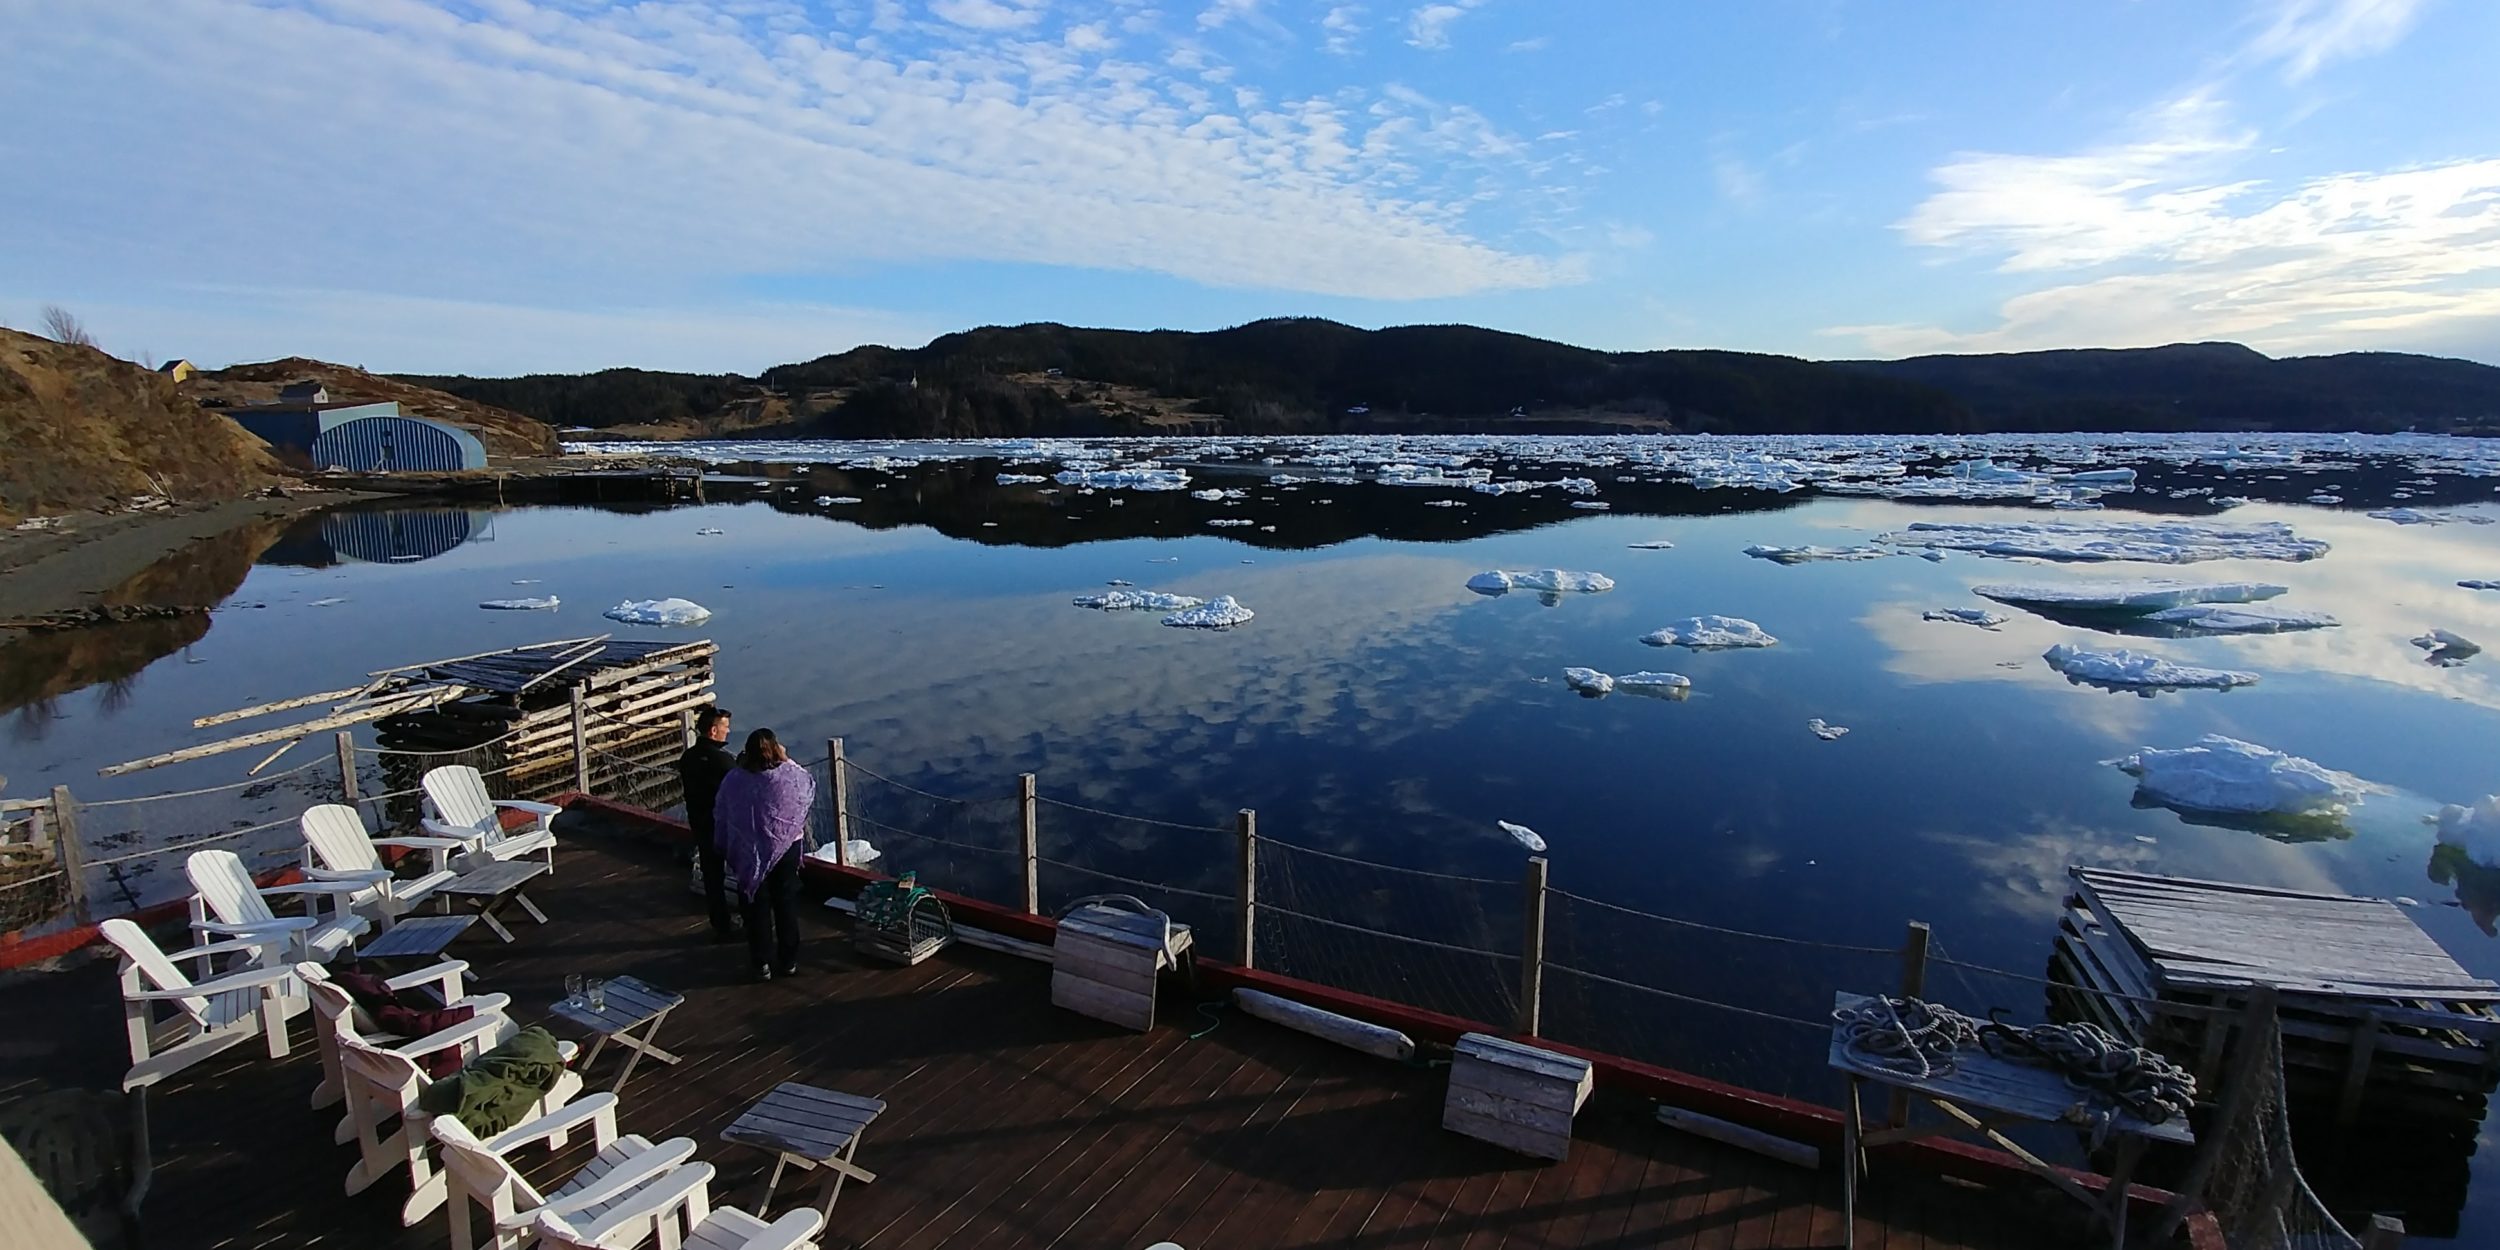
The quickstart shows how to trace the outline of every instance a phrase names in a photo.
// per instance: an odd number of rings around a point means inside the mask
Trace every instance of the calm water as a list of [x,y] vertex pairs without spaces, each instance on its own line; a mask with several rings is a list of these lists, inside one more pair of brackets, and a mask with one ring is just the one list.
[[[598,611],[623,599],[686,596],[713,609],[723,702],[813,757],[837,733],[865,766],[936,793],[998,798],[1026,771],[1056,798],[1188,824],[1225,825],[1245,806],[1283,840],[1448,873],[1515,880],[1525,852],[1493,827],[1498,817],[1544,833],[1557,889],[1702,922],[1884,948],[1922,918],[1952,955],[2036,975],[2045,965],[2069,865],[2086,864],[2412,899],[2411,916],[2476,975],[2500,978],[2500,873],[2435,856],[2425,813],[2500,789],[2500,653],[2436,668],[2407,640],[2433,626],[2500,643],[2500,594],[2456,588],[2459,577],[2500,577],[2500,525],[2402,526],[2329,507],[2257,502],[2229,520],[2282,520],[2335,549],[2317,561],[2074,568],[1961,556],[1782,566],[1741,554],[1748,544],[1851,544],[1914,520],[2127,519],[2125,496],[2103,513],[1609,485],[1614,512],[1573,511],[1560,496],[1490,498],[1365,484],[1275,488],[1260,474],[1194,482],[1247,489],[1244,501],[994,487],[997,463],[821,474],[800,491],[729,483],[713,493],[764,499],[648,512],[547,508],[399,518],[398,550],[355,550],[387,516],[238,537],[159,575],[207,578],[255,559],[202,634],[118,635],[72,653],[0,653],[10,794],[67,782],[85,799],[234,781],[260,751],[104,782],[95,767],[200,740],[192,716],[355,681],[368,668],[615,629]],[[2285,583],[2284,606],[2331,610],[2341,628],[2263,638],[2120,639],[2020,612],[1997,632],[1920,620],[1926,608],[1981,606],[1972,584],[2151,575]],[[2383,785],[2331,837],[2294,843],[2134,805],[2134,782],[2106,762],[2139,747],[2181,747],[2212,731],[2304,756]],[[1885,985],[1890,960],[1738,943],[1576,908],[1561,919],[1586,960],[1696,996],[1811,1016],[1832,984]],[[1647,1001],[1611,1020],[1627,1049],[1823,1098],[1813,1038],[1702,1008]],[[2262,673],[2255,688],[2141,697],[2072,685],[2039,659],[2059,641]],[[1448,911],[1453,930],[1515,937],[1508,891],[1321,878],[1313,861],[1293,882],[1309,906]],[[1227,890],[1230,844],[1218,836],[1101,824],[1121,871]],[[1153,612],[1102,614],[1068,604],[1112,580],[1250,605],[1257,620],[1223,634],[1162,628]],[[1750,616],[1781,640],[1770,650],[1695,653],[1640,645],[1641,633],[1700,612]],[[1599,596],[1483,598],[1463,586],[1480,569],[1549,567],[1603,571],[1619,586]],[[2439,1183],[2406,1199],[2430,1225],[2459,1218],[2467,1245],[2500,1229],[2493,1184],[2460,1195],[2452,1156]],[[1581,698],[1560,680],[1565,665],[1688,674],[1689,699]],[[2039,1012],[2037,988],[1983,976],[1932,982],[1964,1005]],[[318,768],[207,822],[289,811],[330,781]],[[1496,991],[1505,972],[1451,958],[1452,994]],[[555,615],[479,612],[480,599],[558,594]],[[1618,1010],[1569,985],[1555,991],[1564,1017]],[[955,865],[942,849],[890,843],[900,864]],[[2369,474],[2343,473],[2349,510],[2368,503]],[[2297,480],[2240,484],[2294,499],[2314,488]],[[1815,716],[1853,732],[1825,743],[1804,727]],[[868,498],[856,508],[807,504],[817,491]],[[1330,953],[1316,930],[1288,958]]]

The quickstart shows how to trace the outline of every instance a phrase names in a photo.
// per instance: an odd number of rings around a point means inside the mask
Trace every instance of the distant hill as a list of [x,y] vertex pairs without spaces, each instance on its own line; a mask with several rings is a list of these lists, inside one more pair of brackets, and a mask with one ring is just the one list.
[[1895,361],[1834,362],[1846,368],[1946,390],[1966,404],[1983,427],[1994,430],[2081,431],[2271,430],[2383,432],[2410,429],[2500,434],[2500,368],[2455,359],[2394,353],[2361,353],[2276,359],[2234,343],[2201,343],[2126,350],[2069,350],[1987,355],[1931,355]]
[[89,348],[0,327],[0,469],[0,517],[119,507],[135,496],[163,494],[180,503],[238,498],[284,476],[262,443],[231,422],[204,412],[171,378]]
[[396,401],[406,415],[436,419],[475,432],[492,457],[556,455],[560,445],[546,422],[475,400],[347,366],[302,358],[286,358],[195,374],[183,387],[195,402],[240,406],[274,401],[285,384],[306,380],[319,382],[335,401]]
[[614,369],[591,374],[488,378],[413,376],[400,379],[565,427],[593,428],[613,437],[679,438],[720,436],[937,437],[1182,433],[1493,432],[1941,433],[2004,430],[2500,430],[2500,370],[2463,361],[2379,353],[2277,360],[2234,344],[1841,362],[1723,351],[1604,352],[1469,326],[1411,326],[1368,331],[1320,319],[1286,318],[1209,332],[1092,330],[1047,323],[965,330],[912,350],[872,346],[769,369],[756,378]]

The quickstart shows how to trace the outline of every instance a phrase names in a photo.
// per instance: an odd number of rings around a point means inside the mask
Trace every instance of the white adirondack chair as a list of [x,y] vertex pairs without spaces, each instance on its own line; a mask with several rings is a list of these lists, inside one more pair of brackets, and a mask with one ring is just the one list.
[[[101,922],[102,935],[119,951],[126,1026],[132,1062],[124,1081],[125,1092],[142,1089],[257,1034],[265,1037],[269,1056],[280,1059],[289,1053],[286,1005],[298,976],[292,967],[265,962],[266,941],[241,940],[204,944],[167,954],[133,921],[118,917]],[[217,955],[237,955],[239,966],[218,973],[212,962]],[[185,974],[177,963],[200,959],[201,980]],[[153,1005],[163,1003],[176,1009],[164,1020],[156,1019]]]
[[[449,1177],[452,1250],[474,1250],[471,1206],[482,1207],[491,1224],[486,1245],[495,1250],[521,1250],[539,1239],[534,1225],[542,1213],[594,1220],[628,1200],[643,1187],[689,1161],[696,1143],[681,1136],[654,1144],[639,1135],[617,1135],[615,1094],[596,1093],[553,1113],[482,1141],[454,1118],[433,1119],[430,1130],[442,1149],[443,1166]],[[510,1161],[519,1147],[553,1139],[585,1127],[590,1128],[597,1153],[572,1176],[544,1193],[533,1186]]]
[[[391,1173],[404,1170],[413,1188],[402,1209],[403,1224],[414,1225],[443,1204],[447,1194],[447,1179],[431,1159],[429,1126],[432,1119],[418,1105],[421,1094],[433,1081],[412,1057],[455,1046],[462,1050],[464,1064],[505,1041],[520,1030],[507,1016],[485,1015],[387,1050],[341,1031],[337,1036],[349,1118],[360,1156],[345,1180],[346,1193],[358,1194]],[[563,1071],[553,1088],[530,1108],[530,1119],[538,1119],[568,1103],[584,1087],[579,1074]],[[567,1136],[560,1132],[547,1138],[550,1150],[563,1148]]]
[[[370,930],[370,922],[346,909],[344,901],[360,887],[350,882],[308,882],[259,888],[238,857],[229,851],[214,849],[194,852],[186,860],[185,871],[196,891],[190,899],[190,925],[198,942],[219,938],[282,938],[289,950],[289,962],[326,962],[352,950],[357,939]],[[269,896],[304,897],[308,915],[279,917],[269,908]],[[331,915],[320,915],[320,899],[331,902]]]
[[[467,842],[447,837],[372,837],[356,808],[340,804],[321,804],[306,810],[299,823],[305,840],[304,873],[309,880],[321,882],[353,882],[362,888],[345,898],[348,907],[386,929],[401,916],[414,911],[456,876],[448,867],[450,853],[467,849]],[[399,878],[383,864],[379,852],[383,846],[428,852],[430,871],[411,878]]]
[[[551,804],[490,798],[479,770],[465,765],[447,765],[427,771],[421,782],[431,814],[420,822],[427,833],[459,839],[468,844],[469,853],[501,861],[541,854],[551,868],[556,840],[551,828],[552,818],[563,810]],[[503,808],[528,813],[533,819],[526,828],[507,833],[498,814]]]
[[813,1250],[825,1220],[821,1212],[812,1208],[796,1209],[769,1223],[736,1208],[710,1207],[708,1188],[715,1169],[706,1162],[677,1168],[599,1212],[552,1208],[537,1214],[536,1223],[541,1245],[552,1250],[630,1250],[654,1239],[661,1250]]
[[[311,1106],[316,1110],[342,1101],[344,1087],[338,1037],[350,1035],[378,1048],[395,1049],[412,1039],[380,1028],[367,1012],[318,964],[306,962],[296,966],[313,1007],[323,1078],[311,1096]],[[395,990],[433,986],[447,1007],[469,1006],[475,1016],[508,1015],[509,995],[501,993],[466,995],[463,978],[469,967],[465,961],[448,960],[424,969],[386,978],[385,984]],[[352,1118],[342,1117],[333,1139],[342,1144],[354,1138]],[[402,1050],[418,1057],[429,1052]]]

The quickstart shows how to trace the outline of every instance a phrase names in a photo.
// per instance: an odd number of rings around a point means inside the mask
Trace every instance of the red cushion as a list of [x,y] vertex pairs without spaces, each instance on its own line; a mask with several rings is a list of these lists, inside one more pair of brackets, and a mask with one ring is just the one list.
[[[377,1026],[389,1032],[412,1040],[473,1019],[474,1009],[467,1006],[444,1008],[421,1008],[393,1005],[375,1009],[373,1013]],[[454,1045],[420,1057],[416,1061],[433,1079],[441,1079],[461,1069],[461,1049]]]
[[356,1005],[372,1012],[393,1005],[399,1001],[399,994],[390,988],[383,977],[350,969],[329,970],[329,979],[347,993]]

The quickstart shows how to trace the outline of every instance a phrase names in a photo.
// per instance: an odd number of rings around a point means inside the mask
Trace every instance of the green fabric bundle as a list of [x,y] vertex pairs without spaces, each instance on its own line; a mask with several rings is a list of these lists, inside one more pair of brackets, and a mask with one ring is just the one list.
[[543,1027],[531,1026],[465,1066],[451,1076],[434,1082],[420,1094],[419,1109],[433,1115],[453,1115],[476,1136],[484,1138],[521,1124],[537,1102],[552,1089],[564,1071],[556,1038]]

